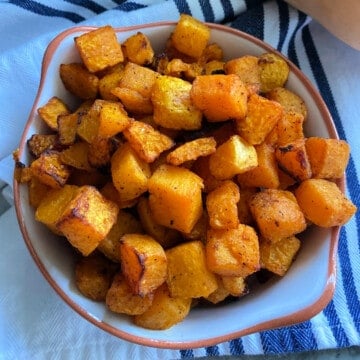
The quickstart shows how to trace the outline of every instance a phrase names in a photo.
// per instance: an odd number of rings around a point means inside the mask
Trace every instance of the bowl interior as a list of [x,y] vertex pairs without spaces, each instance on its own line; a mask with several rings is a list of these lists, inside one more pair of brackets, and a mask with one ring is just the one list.
[[[166,348],[192,348],[210,345],[261,330],[288,325],[306,320],[323,309],[333,295],[335,276],[335,257],[339,228],[329,229],[312,228],[302,236],[302,247],[296,261],[283,279],[270,281],[237,301],[209,308],[195,308],[183,322],[165,331],[152,331],[135,326],[129,317],[115,314],[107,310],[104,304],[91,301],[80,294],[74,283],[74,255],[67,242],[51,233],[41,224],[34,221],[34,211],[28,204],[27,186],[14,183],[16,208],[20,227],[29,250],[44,276],[58,293],[74,310],[99,327],[121,338],[140,344]],[[30,159],[26,146],[26,141],[32,134],[45,131],[36,113],[36,109],[46,103],[49,98],[56,95],[70,105],[75,105],[74,100],[64,88],[58,74],[59,64],[80,60],[75,50],[73,39],[91,28],[83,27],[71,29],[61,34],[50,44],[44,57],[40,87],[20,143],[20,161],[28,165]],[[286,86],[301,96],[307,104],[309,116],[305,128],[306,134],[337,138],[337,134],[329,113],[324,103],[315,89],[300,71],[290,62],[291,72]],[[212,32],[211,41],[219,43],[223,47],[226,59],[230,59],[246,54],[259,55],[267,51],[275,51],[271,47],[248,35],[227,27],[209,24]],[[122,41],[138,31],[145,32],[157,52],[161,50],[175,23],[167,22],[117,29],[118,39]]]

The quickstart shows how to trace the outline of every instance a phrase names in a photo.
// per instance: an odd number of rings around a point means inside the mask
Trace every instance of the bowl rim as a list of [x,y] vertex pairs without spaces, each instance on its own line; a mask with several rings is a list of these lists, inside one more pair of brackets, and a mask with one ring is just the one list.
[[[259,323],[241,330],[205,339],[187,341],[157,340],[128,333],[94,317],[82,307],[71,300],[55,281],[36,252],[26,227],[25,220],[21,207],[20,190],[20,185],[14,177],[13,184],[14,200],[17,219],[27,248],[40,271],[56,293],[76,312],[91,323],[112,335],[136,344],[165,349],[192,349],[214,345],[257,332],[293,325],[308,320],[323,310],[333,297],[336,283],[336,257],[339,239],[340,227],[332,227],[331,233],[326,285],[321,295],[313,303],[290,314]],[[331,138],[339,138],[333,119],[321,95],[304,73],[292,62],[276,49],[267,43],[243,31],[224,25],[212,23],[204,23],[212,29],[216,29],[222,32],[229,33],[253,43],[267,51],[275,53],[287,61],[291,70],[301,81],[314,100],[323,118]],[[46,48],[42,61],[39,85],[29,116],[22,133],[19,148],[19,158],[26,150],[26,136],[31,125],[34,121],[46,76],[53,54],[64,39],[77,32],[87,32],[98,28],[101,26],[76,26],[63,31],[53,38]],[[115,33],[120,33],[151,28],[174,26],[178,21],[160,21],[156,22],[123,27],[114,27]],[[346,181],[345,175],[337,183],[341,190],[345,193]]]

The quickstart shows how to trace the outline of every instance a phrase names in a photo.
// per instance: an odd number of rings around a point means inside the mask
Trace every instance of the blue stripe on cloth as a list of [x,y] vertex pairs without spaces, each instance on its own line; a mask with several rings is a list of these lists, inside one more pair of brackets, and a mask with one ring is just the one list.
[[[357,292],[352,272],[348,245],[344,227],[342,228],[340,233],[340,237],[338,253],[339,255],[340,269],[343,279],[344,285],[345,283],[344,290],[347,304],[350,314],[353,319],[360,319],[360,301]],[[355,214],[357,226],[358,239],[360,239],[359,234],[359,219],[360,215],[358,215],[359,211]],[[360,324],[358,321],[354,321],[355,326],[358,332],[360,332]],[[350,165],[351,168],[350,173],[355,169],[352,161]],[[350,196],[353,191],[350,191]],[[351,190],[356,188],[349,188]],[[359,194],[359,190],[357,193]]]
[[213,22],[215,21],[215,17],[213,9],[211,4],[209,0],[199,0],[199,4],[203,12],[204,16],[204,20],[207,22]]
[[298,12],[298,22],[296,27],[290,39],[289,44],[288,53],[288,57],[293,63],[299,67],[299,63],[298,58],[296,53],[295,42],[295,37],[299,30],[304,24],[306,22],[307,16],[307,15],[301,12]]
[[9,4],[15,5],[36,14],[44,16],[55,17],[60,17],[65,18],[75,23],[85,20],[85,18],[73,12],[63,11],[54,8],[49,6],[44,5],[35,1],[29,0],[8,0]]
[[88,9],[97,14],[99,14],[107,10],[106,8],[102,6],[91,0],[63,0],[65,1]]
[[230,350],[231,355],[236,355],[245,354],[244,349],[241,338],[236,338],[238,339],[234,339],[229,342]]
[[121,0],[112,0],[117,4],[119,5],[114,9],[123,11],[128,12],[135,10],[141,9],[146,7],[146,5],[135,3],[137,2],[133,2],[129,1],[129,2]]
[[298,352],[310,350],[317,350],[317,344],[314,336],[311,329],[311,321],[306,321],[300,324],[294,325],[292,327],[282,328],[267,331],[260,333],[262,343],[265,354],[274,354],[294,352]]
[[279,41],[277,46],[277,50],[281,51],[285,41],[285,39],[289,29],[289,9],[287,4],[283,1],[277,0],[277,2],[279,10]]
[[218,346],[214,345],[216,346],[212,346],[206,347],[206,355],[209,356],[220,356],[220,352]]
[[177,7],[180,14],[183,13],[187,13],[185,14],[191,15],[191,10],[186,0],[174,0],[175,4]]
[[230,21],[230,20],[234,18],[234,16],[235,16],[233,7],[230,1],[231,0],[221,0],[221,4],[223,8],[224,13],[224,17],[223,22],[226,23]]
[[[303,40],[306,52],[309,62],[320,92],[331,113],[339,135],[341,139],[346,139],[345,133],[337,107],[331,91],[329,83],[327,79],[311,35],[309,27],[307,25],[303,30]],[[338,252],[339,256],[339,260],[341,264],[340,268],[344,281],[344,290],[349,311],[353,319],[358,319],[360,310],[360,301],[357,293],[350,260],[351,255],[348,246],[348,242],[344,228],[341,228]],[[358,177],[352,157],[350,157],[347,169],[348,189],[350,196],[355,202],[359,203],[360,186]],[[360,240],[360,215],[358,211],[355,215],[357,233]],[[338,333],[334,335],[338,343],[342,343],[343,339],[335,335],[342,335]],[[360,331],[360,324],[354,321],[357,331]],[[358,249],[360,246],[358,239]]]
[[327,306],[323,311],[323,313],[326,317],[328,321],[330,327],[336,341],[338,347],[346,347],[350,346],[350,343],[343,328],[342,329],[341,324],[337,315],[337,314],[333,300],[331,300]]
[[[231,27],[233,27],[245,32],[256,37],[260,39],[264,39],[264,9],[262,5],[260,5],[261,2],[257,1],[259,4],[259,6],[255,7],[249,7],[247,11],[242,13],[237,16],[236,20],[231,23]],[[246,4],[250,3],[251,6],[255,2],[247,0]]]
[[192,349],[188,349],[184,350],[180,350],[180,355],[182,359],[185,359],[194,358],[194,354]]

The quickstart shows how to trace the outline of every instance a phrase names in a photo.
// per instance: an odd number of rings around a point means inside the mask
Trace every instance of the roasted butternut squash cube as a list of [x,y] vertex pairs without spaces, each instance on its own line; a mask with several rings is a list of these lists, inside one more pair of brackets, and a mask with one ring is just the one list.
[[126,142],[116,150],[111,159],[111,173],[114,185],[117,190],[122,201],[126,201],[135,199],[148,190],[148,182],[151,174],[148,163],[139,158],[128,142]]
[[256,167],[258,164],[257,154],[254,146],[248,143],[238,135],[233,135],[223,144],[217,147],[216,152],[209,156],[209,167],[210,171],[215,178],[221,180],[231,179],[236,175],[247,171]]
[[277,102],[281,104],[286,112],[295,112],[301,114],[304,118],[305,122],[307,118],[307,108],[305,103],[303,99],[298,95],[292,91],[286,88],[282,87],[277,87],[267,92],[265,96],[269,99]]
[[208,43],[210,36],[210,30],[208,26],[191,16],[186,14],[181,14],[181,15],[171,36],[172,43],[175,48],[182,53],[187,55],[196,59],[200,57],[205,49]]
[[145,234],[138,234],[125,234],[120,239],[120,255],[121,269],[133,293],[142,296],[144,296],[151,293],[163,283],[165,282],[167,275],[167,260],[164,249],[162,247],[157,241],[150,236]]
[[279,168],[289,175],[297,181],[302,181],[311,178],[312,174],[312,171],[307,152],[305,145],[305,139],[299,139],[285,145],[278,146],[275,151],[275,155]]
[[112,138],[106,138],[98,137],[90,144],[88,144],[88,162],[92,168],[98,168],[105,167],[110,164],[111,157],[116,147],[116,145]]
[[149,205],[149,201],[147,197],[142,197],[138,200],[136,208],[138,216],[143,227],[146,233],[153,237],[165,249],[175,245],[177,243],[182,239],[181,234],[177,230],[166,227],[155,222]]
[[80,99],[86,100],[91,99],[95,99],[98,93],[99,85],[99,78],[94,74],[89,71],[80,63],[71,63],[67,64],[60,64],[59,74],[63,84],[68,91]]
[[78,289],[83,295],[95,301],[103,301],[106,299],[106,295],[110,287],[114,273],[113,264],[107,259],[99,254],[93,254],[87,257],[83,257],[75,264],[75,282]]
[[100,71],[124,61],[124,58],[121,47],[114,30],[111,26],[107,25],[83,34],[75,38],[75,44],[86,67],[92,73]]
[[95,187],[86,185],[79,188],[75,195],[67,205],[61,215],[56,224],[56,228],[66,237],[73,247],[80,251],[82,255],[87,256],[94,251],[97,246],[107,235],[116,221],[119,209],[115,203],[103,197],[99,191]]
[[348,199],[344,195],[336,184],[328,180],[322,179],[309,179],[304,181],[303,181],[295,191],[295,195],[301,209],[307,219],[316,225],[323,227],[341,226],[350,220],[357,210],[357,207]]
[[208,137],[204,138],[200,138],[184,143],[168,154],[166,159],[168,163],[177,166],[182,164],[188,161],[195,160],[199,157],[206,156],[210,155],[216,151],[216,140],[212,137]]
[[244,277],[238,276],[221,276],[221,281],[222,279],[223,286],[232,296],[239,297],[243,295],[247,294],[248,291],[246,282]]
[[100,78],[99,80],[98,89],[100,97],[105,100],[112,101],[116,101],[119,99],[112,92],[112,90],[118,86],[123,75],[124,64],[118,64],[120,65],[116,66],[114,70]]
[[[146,114],[152,112],[151,94],[155,81],[159,74],[149,68],[130,62],[128,62],[125,66],[119,85],[111,92],[120,99],[126,109],[133,112]],[[140,106],[140,110],[136,110],[136,106]]]
[[312,172],[312,177],[317,178],[335,179],[340,178],[344,175],[349,160],[350,152],[350,146],[346,141],[342,140],[316,137],[311,137],[306,139],[305,146]]
[[247,112],[245,118],[236,121],[237,132],[241,136],[248,142],[253,145],[257,145],[263,142],[267,136],[281,118],[283,114],[283,109],[281,105],[273,101],[267,99],[257,94],[252,94],[249,98],[247,105]]
[[230,294],[228,290],[224,287],[220,276],[217,277],[218,284],[218,288],[208,296],[205,299],[213,304],[217,304],[221,302],[227,298]]
[[149,65],[152,63],[154,56],[154,51],[150,42],[147,36],[141,32],[137,32],[137,33],[129,37],[123,42],[122,47],[124,54],[128,61],[135,63],[139,65]]
[[290,143],[299,139],[303,139],[304,135],[303,126],[304,118],[302,114],[295,112],[285,112],[281,119],[278,122],[276,126],[277,136],[276,144],[281,146]]
[[35,219],[41,222],[47,226],[50,230],[57,234],[60,233],[56,227],[56,223],[57,223],[68,204],[75,195],[78,189],[78,186],[72,185],[65,185],[59,189],[53,189],[49,190],[39,203],[35,213]]
[[143,228],[141,223],[135,216],[130,213],[120,209],[116,221],[109,232],[103,240],[98,244],[97,250],[98,250],[111,260],[117,263],[120,262],[120,239],[123,235],[128,234],[136,233],[138,234],[143,232]]
[[279,180],[277,163],[275,158],[274,149],[269,145],[265,143],[260,144],[255,146],[258,162],[258,166],[244,173],[237,175],[237,180],[240,185],[244,187],[253,187],[274,188],[278,188],[280,184]]
[[150,125],[144,122],[136,120],[132,120],[127,128],[123,132],[125,138],[127,139],[131,146],[140,158],[148,163],[153,162],[163,152],[169,149],[174,145],[174,141],[166,135],[155,129]]
[[153,105],[150,99],[146,97],[141,94],[136,90],[125,87],[121,87],[117,86],[110,92],[114,95],[123,103],[125,108],[127,111],[137,115],[149,115],[153,113]]
[[89,144],[83,141],[78,141],[66,149],[60,152],[60,159],[62,163],[82,170],[90,171],[92,168],[89,163],[88,158]]
[[54,150],[58,148],[59,146],[59,139],[57,135],[55,134],[33,134],[27,142],[27,145],[32,156],[36,158],[40,156],[42,152],[46,151],[47,150]]
[[122,131],[127,128],[130,124],[130,119],[127,113],[120,102],[104,101],[100,103],[101,105],[99,111],[99,118],[98,137],[107,138],[114,136]]
[[233,74],[226,75],[224,74],[216,74],[214,75],[201,75],[196,77],[192,84],[191,93],[190,91],[191,100],[195,106],[203,112],[208,121],[214,122],[221,121],[225,121],[231,119],[235,119],[239,120],[245,117],[247,110],[247,103],[248,93],[245,84],[237,75]]
[[155,123],[165,128],[181,130],[195,130],[201,128],[202,116],[201,111],[195,107],[190,98],[190,93],[192,86],[188,81],[173,77],[164,75],[161,75],[155,82],[153,89],[151,98],[154,108],[154,119]]
[[252,89],[251,93],[255,93],[259,92],[260,88],[260,68],[258,64],[258,57],[251,55],[244,55],[244,56],[230,60],[225,63],[224,68],[226,74],[235,74],[246,84],[248,89]]
[[131,315],[138,315],[144,313],[151,306],[153,299],[153,294],[149,294],[142,296],[133,293],[128,283],[121,272],[118,272],[114,277],[105,299],[107,307],[112,311],[116,313]]
[[171,296],[185,298],[193,298],[206,297],[216,290],[218,286],[216,277],[208,268],[206,262],[205,247],[201,241],[192,241],[180,244],[170,249],[166,250],[166,254],[168,263],[167,282]]
[[57,119],[59,115],[69,114],[70,112],[67,106],[62,100],[57,97],[54,96],[47,101],[47,103],[40,107],[39,107],[37,111],[40,117],[47,125],[50,129],[55,130],[57,131],[58,129]]
[[70,171],[69,167],[62,162],[60,158],[60,153],[52,150],[48,150],[43,152],[40,156],[31,163],[30,168],[33,176],[46,185],[52,188],[59,188],[65,185],[70,175]]
[[36,209],[37,208],[44,197],[51,188],[48,186],[39,181],[37,178],[32,176],[28,184],[29,202],[32,207]]
[[287,238],[282,239],[274,243],[270,241],[264,240],[260,242],[260,259],[261,267],[266,269],[280,276],[284,276],[290,267],[294,259],[300,248],[301,244],[300,240],[296,236],[292,236]]
[[287,62],[283,58],[278,55],[274,53],[263,53],[259,58],[258,62],[260,69],[260,91],[265,94],[275,88],[284,86],[288,78],[290,70]]
[[159,224],[182,232],[189,233],[201,216],[203,211],[202,204],[202,197],[201,193],[203,186],[201,178],[191,171],[185,168],[177,167],[165,164],[158,167],[152,175],[148,183],[148,189],[150,194],[149,199],[149,205],[155,221]]
[[192,300],[191,298],[175,297],[171,295],[167,285],[164,284],[154,291],[152,304],[146,311],[139,315],[135,315],[133,319],[135,324],[141,327],[154,330],[165,330],[182,321],[188,314],[191,308]]
[[72,114],[62,115],[58,116],[57,120],[58,124],[58,135],[60,144],[65,145],[73,145],[76,139],[77,129],[79,119],[79,115],[76,113],[70,113]]
[[209,270],[222,276],[238,276],[245,277],[259,270],[260,266],[259,249],[259,244],[258,237],[254,229],[250,226],[242,224],[239,224],[237,228],[231,229],[209,229],[207,233],[206,252],[206,259]]
[[305,230],[307,225],[304,215],[293,193],[286,190],[270,189],[266,189],[253,196],[249,203],[250,209],[262,236],[266,239],[275,242],[287,237],[289,237]]
[[240,194],[238,186],[234,182],[230,180],[226,180],[219,185],[219,186],[206,195],[206,207],[209,218],[209,224],[211,228],[218,229],[228,229],[237,228],[239,224],[237,203],[239,202],[240,198]]

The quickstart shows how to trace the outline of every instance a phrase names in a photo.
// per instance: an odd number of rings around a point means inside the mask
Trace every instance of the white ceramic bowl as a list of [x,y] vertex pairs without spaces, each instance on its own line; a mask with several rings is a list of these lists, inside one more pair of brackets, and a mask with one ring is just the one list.
[[[69,247],[52,234],[41,224],[34,220],[34,211],[29,205],[26,185],[20,185],[15,180],[14,186],[15,202],[19,224],[29,251],[46,279],[65,302],[86,319],[109,333],[135,343],[163,348],[193,348],[207,346],[259,331],[293,324],[307,320],[322,310],[333,296],[336,274],[336,256],[339,228],[325,229],[314,228],[305,234],[301,250],[294,264],[283,279],[268,282],[240,300],[211,308],[194,308],[184,321],[166,331],[153,331],[144,329],[134,325],[129,317],[115,314],[107,310],[103,303],[93,302],[79,293],[74,282],[74,257]],[[95,28],[87,27],[78,27],[63,32],[50,43],[43,59],[41,79],[37,95],[20,143],[20,161],[28,165],[30,159],[25,142],[32,134],[44,131],[35,109],[46,103],[49,98],[55,95],[71,105],[71,96],[64,88],[58,74],[59,64],[80,60],[74,45],[74,37]],[[309,81],[297,67],[289,63],[291,71],[286,87],[296,92],[305,100],[309,115],[306,124],[306,134],[337,138],[337,133],[330,115],[322,99]],[[220,44],[223,48],[227,59],[247,54],[259,55],[265,52],[275,50],[261,41],[249,35],[225,26],[211,24],[211,40]],[[157,52],[162,49],[166,39],[174,27],[173,22],[164,22],[116,29],[119,40],[121,41],[140,30],[148,36]],[[339,184],[344,191],[344,179]]]

